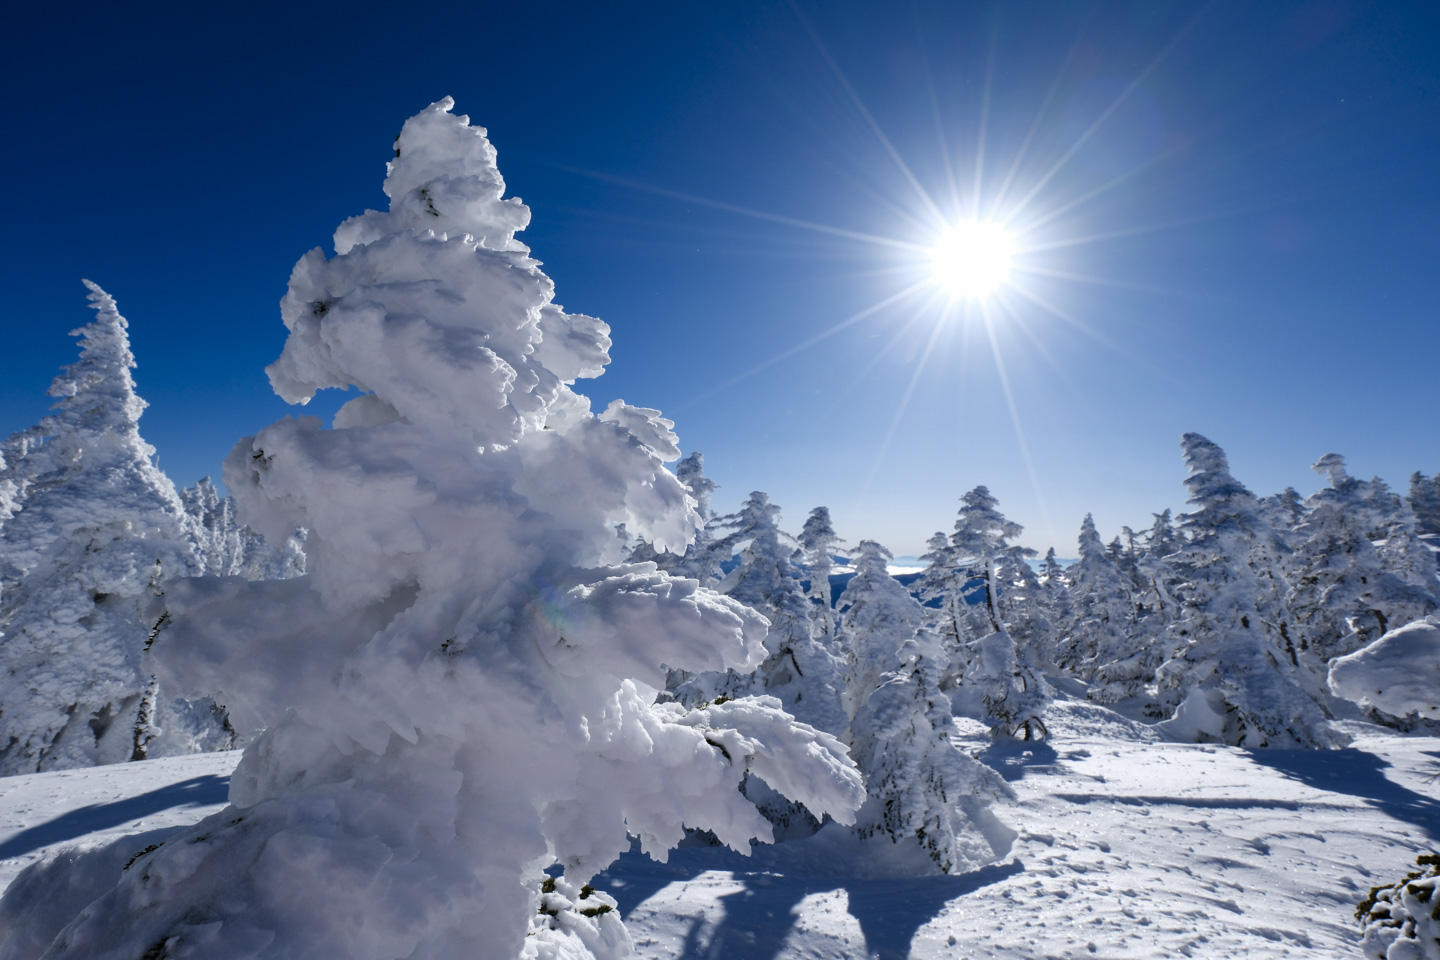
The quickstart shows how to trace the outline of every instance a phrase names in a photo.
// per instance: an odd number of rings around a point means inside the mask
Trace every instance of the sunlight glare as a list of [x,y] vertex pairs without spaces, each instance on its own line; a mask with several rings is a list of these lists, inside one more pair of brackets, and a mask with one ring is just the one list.
[[981,299],[991,294],[1008,279],[1014,244],[1002,225],[996,222],[969,220],[955,224],[941,235],[932,250],[932,267],[934,280],[955,298],[970,298]]

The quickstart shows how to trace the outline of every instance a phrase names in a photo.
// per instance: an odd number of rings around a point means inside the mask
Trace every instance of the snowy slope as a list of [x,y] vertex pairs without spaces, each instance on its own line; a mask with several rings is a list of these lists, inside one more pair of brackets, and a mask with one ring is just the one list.
[[93,846],[147,831],[188,826],[224,807],[230,774],[242,755],[238,750],[71,770],[0,778],[0,887],[7,886],[25,866],[72,845]]
[[[1264,751],[1152,742],[1148,731],[1103,709],[1067,699],[1055,705],[1051,745],[993,744],[978,726],[960,731],[967,747],[1003,772],[1020,798],[998,812],[1022,833],[1007,860],[967,876],[914,879],[854,879],[824,837],[762,850],[748,859],[716,847],[674,851],[667,865],[629,854],[595,882],[616,896],[642,958],[774,958],[1035,957],[1357,958],[1354,907],[1372,885],[1395,880],[1419,851],[1440,846],[1440,788],[1426,782],[1440,756],[1440,739],[1397,737],[1355,724],[1356,743],[1344,751]],[[68,843],[96,843],[137,832],[192,822],[218,808],[226,775],[239,756],[232,752],[0,779],[0,882],[8,882],[23,865]]]

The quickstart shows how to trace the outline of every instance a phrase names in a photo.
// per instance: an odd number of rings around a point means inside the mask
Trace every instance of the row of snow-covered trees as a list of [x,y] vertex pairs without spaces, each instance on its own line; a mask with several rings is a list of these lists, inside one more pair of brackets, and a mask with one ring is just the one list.
[[154,462],[154,449],[139,436],[138,419],[147,404],[135,394],[126,322],[107,293],[89,284],[97,318],[79,330],[81,355],[56,378],[49,392],[58,400],[51,415],[0,443],[0,776],[235,746],[236,732],[213,700],[190,702],[163,695],[145,661],[144,649],[154,624],[148,610],[168,578],[207,575],[268,579],[291,577],[303,571],[304,559],[297,538],[273,548],[235,517],[233,501],[222,497],[208,478],[180,492]]
[[[989,720],[997,735],[1045,736],[1046,675],[1084,681],[1089,698],[1161,723],[1171,736],[1249,746],[1333,747],[1344,740],[1330,721],[1360,715],[1356,705],[1336,697],[1326,682],[1330,666],[1396,628],[1440,609],[1435,549],[1439,479],[1416,473],[1407,498],[1395,494],[1379,479],[1363,481],[1347,475],[1342,457],[1330,453],[1314,465],[1328,483],[1303,500],[1293,489],[1260,499],[1233,477],[1222,449],[1197,433],[1182,439],[1191,509],[1176,520],[1164,510],[1144,535],[1126,529],[1107,546],[1088,515],[1081,524],[1078,560],[1063,566],[1052,548],[1036,571],[1033,550],[1012,543],[1022,532],[983,485],[965,494],[952,534],[932,537],[912,596],[899,587],[891,617],[880,627],[865,619],[871,580],[865,573],[884,549],[867,541],[855,555],[856,576],[833,610],[828,595],[836,539],[826,508],[814,510],[797,539],[779,530],[777,507],[755,492],[734,515],[709,512],[714,483],[703,476],[699,454],[683,460],[678,472],[710,519],[705,532],[683,556],[665,555],[640,542],[631,555],[709,584],[763,612],[772,623],[768,660],[753,677],[672,677],[671,693],[685,700],[759,689],[779,696],[805,720],[842,735],[882,673],[900,668],[898,660],[860,674],[845,671],[878,648],[894,652],[923,633],[939,686],[959,713]],[[1405,727],[1424,722],[1422,715],[1388,715],[1377,697],[1363,703],[1370,720]]]

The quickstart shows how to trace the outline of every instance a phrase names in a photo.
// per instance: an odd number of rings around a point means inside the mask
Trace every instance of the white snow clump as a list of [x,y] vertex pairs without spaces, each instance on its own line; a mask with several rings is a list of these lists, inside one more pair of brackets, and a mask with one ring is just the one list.
[[1335,695],[1399,719],[1415,716],[1440,721],[1440,618],[1430,616],[1390,631],[1356,652],[1331,661],[1328,674],[1330,688]]

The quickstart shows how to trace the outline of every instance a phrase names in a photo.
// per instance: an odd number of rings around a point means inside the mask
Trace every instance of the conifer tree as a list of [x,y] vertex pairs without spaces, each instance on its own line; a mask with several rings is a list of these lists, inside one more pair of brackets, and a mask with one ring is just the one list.
[[154,449],[140,437],[138,421],[147,404],[135,392],[127,325],[108,293],[86,280],[96,319],[71,334],[80,337],[80,357],[56,378],[49,391],[58,403],[40,425],[9,440],[7,470],[19,509],[0,528],[0,561],[5,569],[0,606],[0,704],[0,773],[11,774],[101,764],[143,757],[155,751],[183,752],[194,747],[184,715],[175,715],[169,743],[155,744],[163,703],[156,704],[148,669],[141,661],[150,625],[141,612],[162,590],[162,580],[197,573],[198,563],[186,535],[184,511],[171,481],[153,464]]
[[703,454],[695,451],[680,461],[676,468],[676,477],[695,501],[695,508],[701,520],[693,541],[679,554],[657,549],[648,541],[641,538],[628,555],[632,562],[654,562],[658,568],[675,575],[697,579],[703,586],[714,587],[723,577],[721,561],[728,558],[722,557],[711,533],[716,518],[710,506],[711,496],[719,486],[703,473]]
[[998,773],[963,752],[950,740],[953,727],[949,702],[938,686],[944,654],[937,636],[923,629],[896,651],[897,668],[884,674],[856,716],[852,752],[866,777],[867,796],[854,828],[861,840],[918,847],[941,873],[962,873],[1004,856],[1016,834],[997,821],[988,804],[1014,796]]
[[832,551],[842,540],[834,531],[828,507],[821,506],[813,509],[802,530],[800,543],[805,555],[805,566],[809,581],[807,595],[812,602],[811,617],[816,636],[824,640],[830,640],[835,634],[836,616],[831,594],[830,577],[833,568]]
[[846,728],[845,716],[840,704],[841,664],[823,645],[816,641],[811,623],[812,605],[801,587],[800,548],[794,538],[779,529],[780,508],[763,492],[755,490],[737,512],[718,521],[729,533],[715,543],[722,556],[743,545],[736,564],[718,586],[719,591],[761,613],[771,622],[765,643],[768,656],[756,672],[754,692],[777,696],[800,720],[838,736]]
[[960,595],[973,591],[977,603],[965,603],[969,639],[965,651],[969,656],[961,671],[961,681],[979,691],[996,736],[1042,737],[1047,733],[1041,716],[1052,692],[1026,649],[1018,651],[1006,622],[1021,623],[1025,611],[1020,599],[1038,582],[1025,559],[1036,551],[1008,543],[1024,529],[999,512],[998,503],[985,486],[978,486],[963,496],[950,546],[958,575],[952,578],[951,590]]
[[[1306,499],[1306,514],[1296,533],[1300,538],[1294,565],[1293,586],[1285,600],[1296,624],[1299,647],[1319,659],[1314,668],[1322,673],[1327,662],[1361,648],[1390,629],[1421,617],[1434,610],[1434,597],[1427,591],[1387,571],[1381,555],[1372,544],[1374,534],[1400,525],[1386,491],[1375,492],[1374,485],[1348,476],[1342,456],[1328,453],[1313,468],[1327,477],[1330,485]],[[1405,541],[1405,529],[1396,530],[1398,541]],[[1396,553],[1404,554],[1402,543],[1397,542]]]
[[1171,625],[1169,641],[1174,652],[1157,671],[1160,709],[1177,712],[1172,722],[1177,731],[1249,747],[1327,747],[1340,745],[1345,739],[1330,725],[1322,709],[1300,686],[1295,647],[1286,630],[1279,562],[1284,546],[1261,516],[1259,500],[1231,474],[1225,452],[1202,435],[1187,432],[1181,443],[1189,473],[1185,481],[1194,510],[1180,518],[1187,539],[1179,558],[1186,579],[1181,616]]
[[1408,501],[1416,520],[1417,532],[1423,534],[1440,534],[1440,473],[1432,479],[1417,471],[1411,475],[1409,486]]
[[1128,586],[1100,538],[1091,515],[1087,514],[1082,522],[1078,540],[1079,558],[1069,571],[1069,598],[1071,614],[1057,657],[1057,665],[1075,677],[1090,681],[1101,667],[1125,660],[1133,653],[1126,645],[1133,607]]
[[[862,540],[853,559],[855,574],[846,585],[838,604],[840,615],[839,635],[845,656],[844,704],[853,729],[854,718],[870,695],[878,686],[882,675],[900,667],[899,647],[914,635],[924,621],[924,610],[907,589],[889,573],[888,563],[894,556],[877,541]],[[936,656],[932,656],[932,666],[943,669]]]
[[209,477],[203,477],[195,486],[181,490],[179,495],[189,522],[188,531],[194,546],[201,573],[210,576],[239,576],[249,580],[286,579],[304,574],[303,530],[289,536],[277,547],[273,547],[259,534],[237,519],[233,498],[221,496]]
[[445,99],[405,122],[384,185],[391,204],[341,224],[333,259],[314,249],[295,267],[281,311],[291,336],[269,376],[281,397],[303,403],[321,388],[364,384],[327,429],[316,417],[285,418],[241,441],[226,462],[225,481],[244,519],[269,538],[306,528],[307,575],[277,582],[204,577],[178,582],[164,598],[171,620],[154,642],[163,685],[226,679],[227,706],[266,725],[231,778],[230,807],[169,839],[78,915],[48,952],[52,960],[131,960],[137,956],[451,958],[515,960],[541,902],[544,867],[560,864],[568,892],[630,847],[630,833],[658,854],[695,826],[742,850],[772,830],[736,788],[748,772],[837,820],[850,821],[864,791],[838,740],[796,722],[771,699],[743,699],[694,710],[655,700],[666,665],[697,671],[752,667],[764,657],[762,618],[739,603],[644,564],[625,564],[615,529],[621,523],[661,548],[681,546],[700,523],[683,488],[662,464],[679,457],[677,439],[657,412],[616,401],[597,416],[569,384],[602,373],[610,341],[603,322],[559,308],[552,283],[516,236],[530,212],[505,192],[490,141]]

